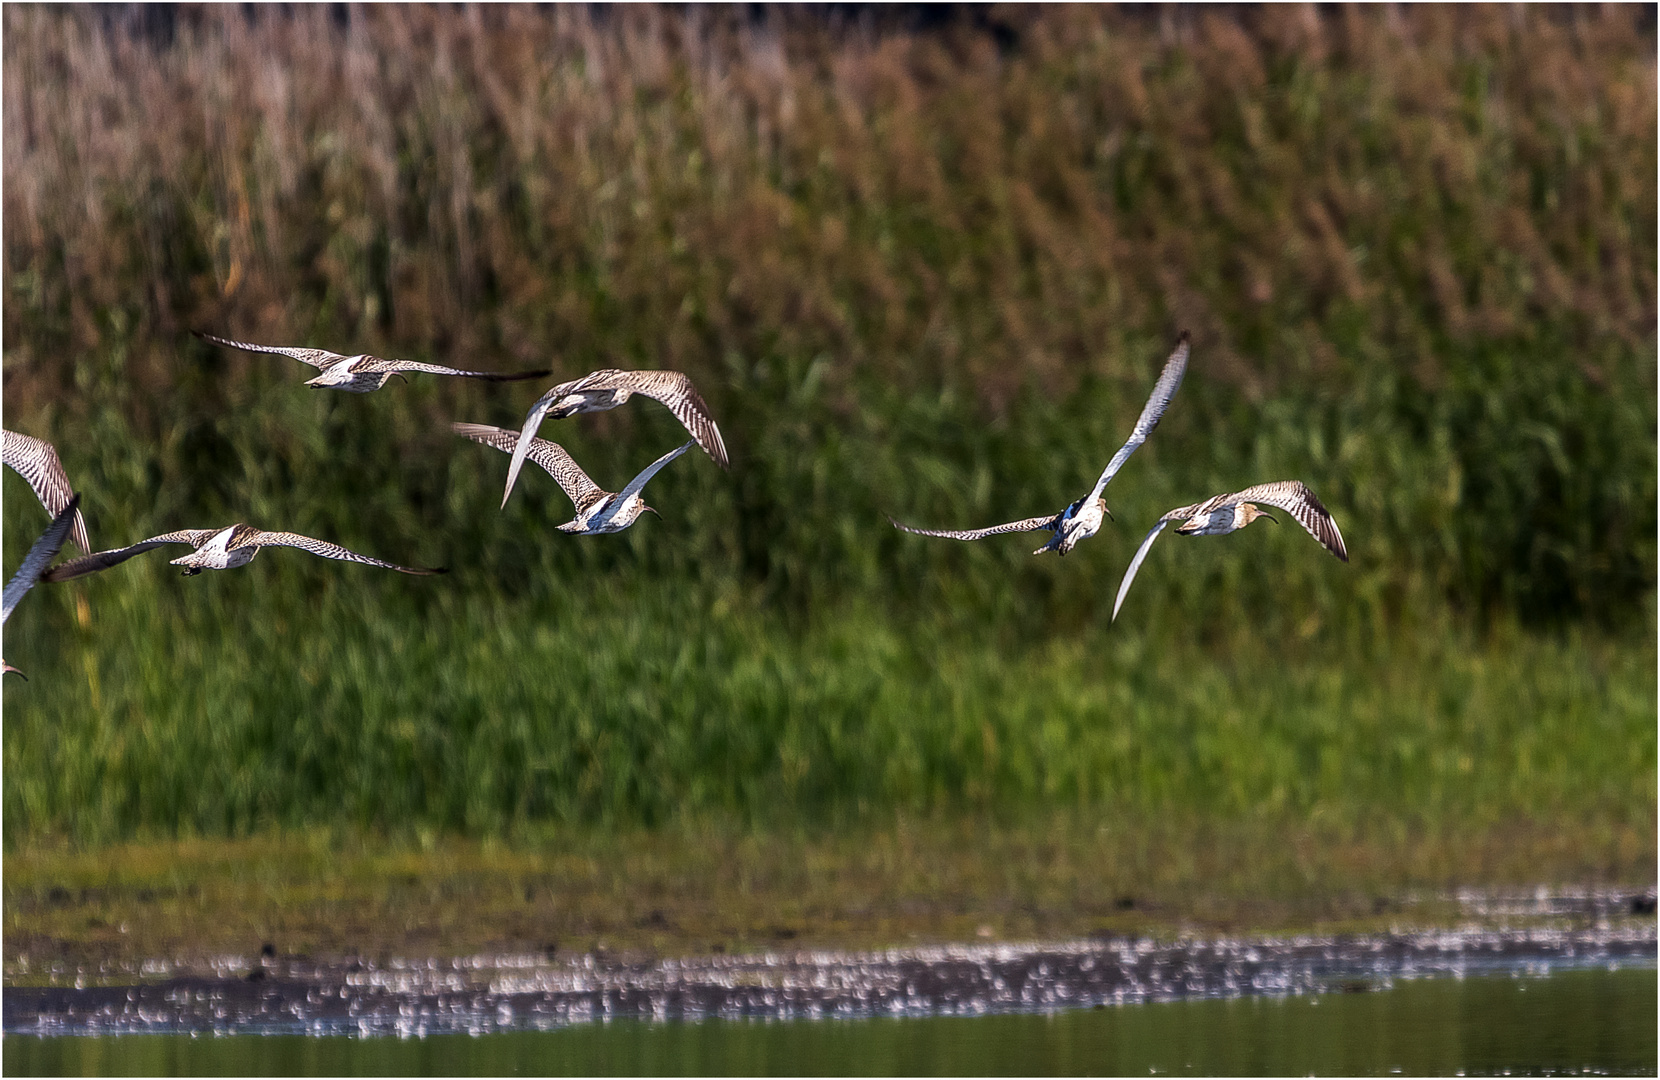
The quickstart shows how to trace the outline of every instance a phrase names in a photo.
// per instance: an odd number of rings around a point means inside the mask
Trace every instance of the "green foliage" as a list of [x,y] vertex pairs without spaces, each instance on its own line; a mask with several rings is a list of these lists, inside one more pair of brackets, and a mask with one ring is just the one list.
[[[1638,9],[1175,12],[1158,20],[1096,8],[1016,10],[998,39],[974,23],[854,28],[789,11],[370,8],[361,11],[188,9],[160,36],[116,13],[10,6],[4,11],[5,423],[58,444],[100,546],[233,521],[304,532],[399,562],[452,566],[449,579],[420,582],[272,551],[247,570],[179,583],[157,555],[27,601],[7,651],[38,682],[6,689],[6,840],[44,831],[110,839],[154,828],[236,832],[333,816],[487,831],[523,819],[660,821],[688,806],[748,816],[1052,802],[1361,815],[1386,806],[1403,820],[1561,813],[1578,820],[1652,809],[1654,681],[1656,124],[1653,22]],[[189,328],[482,367],[676,367],[694,376],[734,452],[730,475],[689,454],[652,483],[655,518],[616,538],[562,537],[569,504],[534,468],[498,512],[506,456],[449,435],[451,419],[516,426],[539,387],[417,377],[366,397],[307,390],[293,361],[208,347]],[[884,518],[963,527],[1059,509],[1085,490],[1127,431],[1179,327],[1196,335],[1191,372],[1163,425],[1106,493],[1118,520],[1066,560],[1028,555],[1041,536],[964,545],[900,534]],[[1143,530],[1170,506],[1282,477],[1303,479],[1336,514],[1354,561],[1343,567],[1293,528],[1159,542],[1114,629],[1107,604]],[[667,410],[647,402],[546,427],[603,484],[614,486],[683,437]],[[5,482],[8,567],[45,520],[13,477]]]
[[[1323,631],[1315,617],[1288,641],[1256,638],[1247,624],[1196,647],[1178,612],[1155,611],[1147,631],[1122,628],[1016,644],[999,628],[951,631],[944,619],[847,610],[797,633],[766,612],[620,572],[567,582],[565,596],[529,600],[506,595],[469,570],[430,584],[362,570],[320,575],[304,555],[270,550],[244,570],[182,581],[171,568],[139,563],[97,578],[82,591],[41,588],[30,636],[10,658],[36,678],[6,691],[6,839],[57,834],[92,842],[157,832],[229,835],[338,819],[361,826],[504,833],[535,821],[616,826],[714,816],[771,828],[855,818],[867,811],[933,814],[960,807],[1018,816],[1056,806],[1149,818],[1173,813],[1217,820],[1312,820],[1331,830],[1493,828],[1509,818],[1635,824],[1654,806],[1653,648],[1510,634],[1481,646],[1445,624],[1412,639]],[[83,628],[74,611],[82,604],[96,613]]]

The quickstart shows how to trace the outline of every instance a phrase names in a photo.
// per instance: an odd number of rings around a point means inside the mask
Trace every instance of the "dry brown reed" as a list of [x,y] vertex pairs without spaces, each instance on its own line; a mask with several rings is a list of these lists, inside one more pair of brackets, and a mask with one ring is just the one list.
[[887,17],[721,8],[419,7],[180,8],[171,22],[135,12],[19,5],[5,10],[5,242],[8,393],[26,411],[66,376],[69,359],[117,332],[135,339],[136,374],[165,388],[175,367],[160,355],[185,327],[204,324],[285,340],[316,326],[389,348],[555,358],[568,371],[610,352],[697,371],[764,348],[830,357],[833,380],[870,365],[899,380],[961,381],[995,406],[1031,378],[1061,389],[1086,369],[1114,375],[1124,338],[1193,327],[1212,372],[1259,396],[1301,371],[1281,345],[1296,337],[1305,364],[1335,368],[1330,320],[1346,310],[1433,386],[1445,339],[1512,334],[1531,319],[1571,317],[1586,335],[1646,344],[1655,330],[1655,72],[1651,13],[1639,8],[1390,7],[1118,10],[1086,6],[999,9],[918,29]]

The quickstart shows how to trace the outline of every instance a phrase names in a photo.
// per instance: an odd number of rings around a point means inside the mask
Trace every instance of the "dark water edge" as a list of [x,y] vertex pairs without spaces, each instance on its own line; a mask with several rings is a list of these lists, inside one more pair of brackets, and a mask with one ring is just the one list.
[[476,1036],[450,1034],[402,1039],[288,1035],[7,1036],[3,1045],[7,1075],[627,1075],[874,1075],[1380,1074],[1653,1075],[1657,1068],[1657,972],[1649,966],[1399,979],[1380,989],[1354,984],[1311,993],[1175,1001],[974,1017],[910,1017],[844,1020],[654,1022],[633,1019]]
[[4,1031],[11,1035],[210,1034],[409,1036],[480,1035],[616,1020],[770,1020],[975,1016],[1203,998],[1322,993],[1337,987],[1377,989],[1395,980],[1441,975],[1545,974],[1555,970],[1656,964],[1656,926],[1652,919],[1599,917],[1575,927],[1433,930],[1363,935],[1160,939],[1123,937],[1055,942],[954,945],[863,952],[797,951],[659,959],[598,953],[569,956],[486,954],[445,959],[320,961],[305,957],[225,958],[208,970],[92,985],[12,987],[3,994]]

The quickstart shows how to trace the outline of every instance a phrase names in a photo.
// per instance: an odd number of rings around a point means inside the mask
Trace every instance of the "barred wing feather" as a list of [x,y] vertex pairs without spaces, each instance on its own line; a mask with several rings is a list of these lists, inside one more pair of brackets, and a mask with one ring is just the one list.
[[722,469],[729,469],[729,458],[719,431],[704,400],[689,377],[680,372],[664,370],[632,371],[615,370],[604,373],[597,373],[586,380],[579,380],[580,389],[622,389],[651,398],[668,407],[697,442]]
[[1227,497],[1225,504],[1254,503],[1272,506],[1282,510],[1297,520],[1309,533],[1335,556],[1345,562],[1349,561],[1345,545],[1335,520],[1311,490],[1298,481],[1279,481],[1255,486]]
[[[5,466],[12,468],[29,484],[39,500],[55,518],[70,502],[73,496],[72,488],[54,447],[45,441],[7,430],[3,432],[3,459]],[[77,546],[84,552],[92,551],[83,517],[77,509],[73,517],[71,534]]]
[[258,345],[221,337],[193,330],[192,334],[200,339],[219,345],[254,352],[286,356],[320,369],[324,368],[345,358],[344,354],[335,353],[328,350],[300,347]]
[[122,548],[106,550],[64,562],[41,575],[41,581],[61,582],[113,567],[141,553],[172,543],[185,543],[197,548],[208,541],[219,530],[181,530],[150,538]]
[[353,552],[339,545],[294,533],[250,530],[250,535],[234,546],[286,546],[300,549],[321,557],[352,562],[394,570],[407,574],[420,575],[440,574],[447,572],[444,568],[429,569],[407,567]]
[[1000,534],[1056,529],[1059,515],[1045,515],[980,529],[968,530],[932,530],[917,528],[902,524],[890,516],[889,520],[896,528],[919,535],[972,541]]
[[[529,440],[527,456],[552,476],[572,501],[579,513],[594,502],[608,494],[591,480],[563,447],[552,441],[534,437]],[[514,453],[520,438],[519,433],[487,425],[464,423],[451,423],[452,431],[467,438],[510,454]]]
[[542,377],[550,374],[550,369],[542,369],[507,373],[466,370],[441,365],[401,360],[390,360],[379,358],[370,358],[354,366],[353,371],[372,374],[413,372],[465,377],[496,381],[514,381]]

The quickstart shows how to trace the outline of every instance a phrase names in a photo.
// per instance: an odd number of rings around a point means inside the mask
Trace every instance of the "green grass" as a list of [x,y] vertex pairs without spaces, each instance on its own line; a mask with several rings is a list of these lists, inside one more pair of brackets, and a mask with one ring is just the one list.
[[[799,629],[764,610],[662,588],[577,580],[553,603],[514,601],[464,570],[442,581],[412,580],[271,551],[243,570],[185,580],[152,556],[76,588],[46,586],[30,597],[29,633],[11,658],[34,678],[6,685],[4,810],[8,842],[53,835],[102,844],[135,835],[231,835],[328,823],[505,834],[534,821],[628,826],[714,813],[768,827],[855,819],[865,812],[935,813],[959,807],[1016,815],[1055,807],[1109,814],[1300,818],[1335,828],[1484,829],[1516,817],[1581,829],[1639,824],[1653,817],[1655,756],[1653,639],[1493,632],[1481,640],[1451,626],[1374,638],[1359,626],[1324,628],[1317,613],[1289,633],[1263,633],[1247,624],[1195,635],[1171,616],[1021,643],[1000,630],[847,607]],[[1150,574],[1141,601],[1154,606],[1167,583]],[[1305,538],[1273,534],[1239,539],[1311,546]]]

